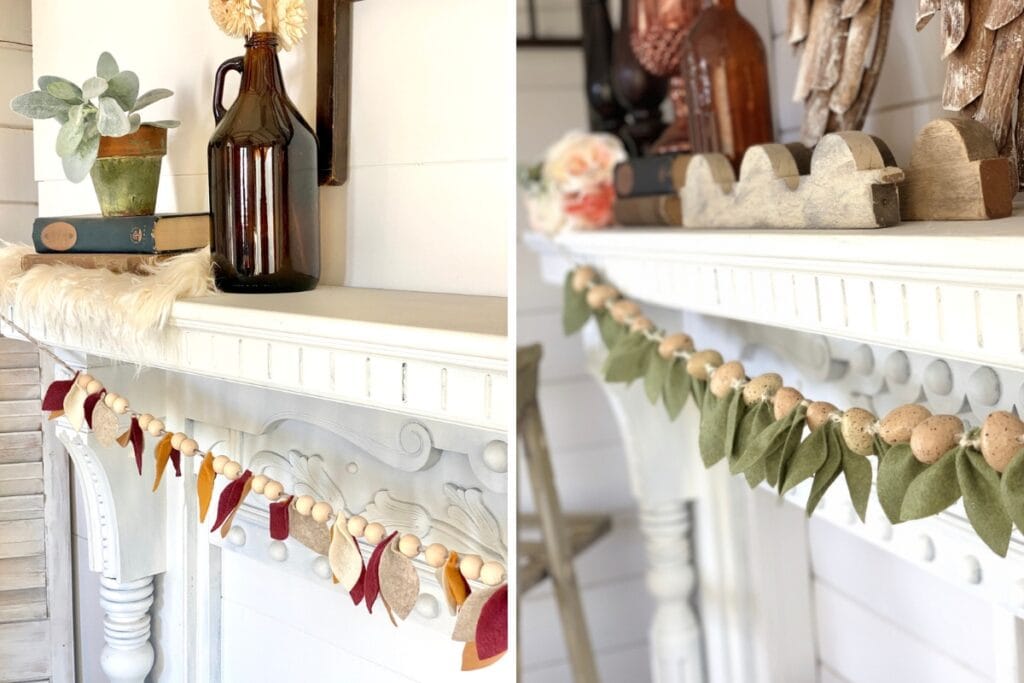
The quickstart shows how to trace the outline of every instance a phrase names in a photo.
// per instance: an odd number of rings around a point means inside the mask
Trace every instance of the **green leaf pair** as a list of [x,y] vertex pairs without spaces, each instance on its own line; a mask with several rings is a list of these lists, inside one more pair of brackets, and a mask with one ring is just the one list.
[[742,400],[742,390],[733,389],[720,399],[709,391],[704,391],[699,436],[699,449],[705,467],[710,467],[733,453],[735,447],[736,435],[745,412],[745,405]]
[[586,290],[577,293],[573,287],[573,279],[574,271],[570,270],[566,275],[563,290],[563,330],[566,336],[573,334],[581,329],[591,317],[592,311],[586,300]]
[[[729,462],[730,472],[737,473],[736,465],[751,442],[761,433],[775,422],[772,404],[766,400],[762,400],[749,407],[745,412],[736,433],[735,443],[732,452],[729,456]],[[763,457],[758,463],[743,472],[749,486],[753,488],[766,479],[767,470]]]
[[786,465],[793,455],[801,442],[807,407],[801,404],[796,407],[786,416],[770,423],[756,434],[752,433],[736,461],[730,464],[730,471],[735,474],[744,473],[747,477],[748,483],[753,482],[760,483],[762,471],[764,480],[774,487],[782,480]]
[[663,402],[670,420],[675,420],[684,406],[691,390],[690,385],[691,379],[685,368],[685,362],[678,358],[664,359],[658,351],[658,344],[652,343],[649,349],[644,380],[644,388],[648,399],[652,404],[656,404],[660,398]]
[[641,332],[633,332],[620,337],[610,350],[603,367],[603,373],[606,381],[615,383],[622,382],[628,383],[643,377],[646,373],[652,347],[656,355],[657,343],[650,340]]

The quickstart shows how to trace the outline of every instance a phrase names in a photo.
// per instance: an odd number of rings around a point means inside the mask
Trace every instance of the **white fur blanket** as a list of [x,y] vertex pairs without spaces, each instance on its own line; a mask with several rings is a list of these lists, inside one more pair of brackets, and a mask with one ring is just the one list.
[[163,333],[176,299],[215,294],[209,251],[204,250],[173,257],[147,269],[149,274],[116,273],[103,269],[86,269],[65,265],[38,265],[23,273],[20,264],[22,256],[34,252],[30,246],[0,243],[0,305],[5,314],[13,316],[15,322],[48,339],[78,339],[88,348],[102,349],[111,355],[138,362],[153,354],[155,345],[161,346],[166,342]]

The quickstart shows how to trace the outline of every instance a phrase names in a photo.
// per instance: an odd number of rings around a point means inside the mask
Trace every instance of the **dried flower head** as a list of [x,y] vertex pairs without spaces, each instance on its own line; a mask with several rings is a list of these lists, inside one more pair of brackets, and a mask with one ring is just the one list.
[[256,29],[255,12],[249,0],[209,0],[209,6],[212,18],[218,27],[227,35],[233,37],[246,37]]
[[297,44],[306,34],[307,13],[304,0],[277,0],[271,6],[276,15],[273,23],[279,38],[280,44],[285,50],[289,50]]

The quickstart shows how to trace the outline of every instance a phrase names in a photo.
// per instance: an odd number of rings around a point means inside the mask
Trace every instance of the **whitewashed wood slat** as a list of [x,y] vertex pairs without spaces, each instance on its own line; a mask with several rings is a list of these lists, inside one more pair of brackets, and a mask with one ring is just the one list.
[[44,506],[43,496],[39,494],[32,495],[0,497],[0,522],[42,518]]
[[[610,683],[623,682],[635,682],[639,683],[652,680],[647,654],[647,646],[645,640],[636,643],[614,648],[606,648],[597,654],[596,658],[602,681]],[[526,683],[565,683],[573,679],[568,664],[562,662],[534,666],[521,669],[521,682]]]
[[40,388],[39,384],[3,384],[0,379],[0,401],[40,399]]
[[35,462],[29,462],[27,463],[13,463],[0,465],[0,481],[13,481],[18,480],[41,479],[43,475],[43,468],[41,463]]
[[42,435],[36,430],[31,432],[24,432],[0,433],[0,451],[8,450],[39,449],[42,445]]
[[[32,56],[31,49],[24,46],[5,42],[0,37],[0,100],[5,106],[0,107],[0,127],[9,127],[27,129],[32,128],[32,121],[13,112],[6,104],[16,96],[33,89],[32,70]],[[6,29],[0,28],[0,36]],[[5,26],[7,17],[5,12]]]
[[49,628],[45,621],[0,624],[0,680],[16,681],[33,680],[48,680],[49,672]]
[[44,552],[44,544],[43,540],[30,540],[28,541],[22,541],[0,542],[0,559],[25,557],[39,555]]
[[27,557],[11,558],[0,560],[0,591],[10,591],[46,587],[46,564],[45,557],[41,555]]
[[0,369],[28,369],[37,368],[39,363],[39,356],[38,352],[24,352],[22,353],[6,353],[0,354]]
[[3,21],[0,25],[0,41],[7,41],[30,45],[32,41],[31,20],[31,2],[27,0],[5,0],[3,7]]
[[36,541],[42,541],[44,534],[44,522],[40,519],[35,520],[21,520],[0,522],[0,544],[25,542]]
[[32,131],[27,129],[0,128],[0,159],[11,160],[11,163],[0,164],[0,202],[36,202],[36,188],[33,176],[31,163],[33,150]]
[[9,432],[31,431],[40,429],[42,420],[41,416],[38,415],[34,416],[0,417],[0,431]]
[[40,587],[12,590],[0,590],[0,622],[13,622],[45,619],[47,615],[46,587]]
[[42,457],[42,449],[37,447],[27,447],[29,448],[11,449],[0,449],[0,465],[41,461]]
[[0,369],[0,385],[7,386],[33,386],[38,388],[40,381],[40,373],[38,368],[16,368],[14,369]]
[[16,496],[38,494],[43,493],[43,483],[41,479],[35,478],[27,479],[0,480],[0,497],[7,496]]
[[32,244],[31,234],[33,222],[39,213],[38,204],[33,202],[7,204],[0,202],[0,239],[13,243]]

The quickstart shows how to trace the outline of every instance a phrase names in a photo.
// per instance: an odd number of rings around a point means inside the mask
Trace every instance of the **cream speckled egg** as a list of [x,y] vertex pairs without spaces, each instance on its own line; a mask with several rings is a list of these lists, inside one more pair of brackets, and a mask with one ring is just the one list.
[[572,286],[575,292],[582,292],[588,285],[594,281],[597,275],[596,271],[591,266],[581,266],[573,273],[572,280]]
[[435,543],[427,547],[424,552],[425,561],[431,566],[437,568],[445,564],[449,554],[448,550],[443,544]]
[[738,361],[731,361],[717,367],[711,376],[709,384],[710,392],[720,399],[725,398],[734,388],[737,384],[745,379],[745,370],[742,364]]
[[878,432],[883,441],[891,445],[905,443],[909,443],[913,429],[931,415],[930,411],[923,406],[915,404],[905,404],[894,409],[883,418],[879,424]]
[[465,578],[469,580],[477,580],[480,576],[480,571],[484,564],[483,559],[477,555],[467,555],[461,558],[459,566],[460,571]]
[[1024,423],[1015,414],[1005,411],[997,411],[990,414],[983,423],[980,436],[980,450],[986,461],[996,471],[1002,473],[1022,447],[1021,438],[1024,433]]
[[911,450],[916,459],[923,463],[931,464],[939,460],[941,456],[958,444],[964,430],[962,419],[952,415],[935,415],[927,418],[914,427],[911,433],[910,444]]
[[355,515],[348,519],[346,525],[349,532],[353,537],[358,538],[362,537],[368,524],[367,520],[363,517],[359,515]]
[[621,324],[625,324],[627,320],[640,315],[641,309],[637,303],[627,299],[622,299],[615,302],[611,307],[610,312],[614,320]]
[[650,332],[655,329],[654,323],[648,318],[644,316],[638,316],[630,324],[630,332],[633,333],[644,331]]
[[668,335],[660,342],[658,349],[659,355],[664,359],[668,360],[674,357],[675,353],[681,351],[690,352],[694,352],[694,344],[691,336],[681,332]]
[[781,375],[774,373],[765,373],[750,380],[742,389],[743,395],[743,400],[746,405],[750,406],[764,400],[770,399],[782,386],[783,381]]
[[807,407],[806,420],[808,426],[811,431],[815,431],[829,420],[831,415],[838,412],[837,407],[830,403],[822,401],[814,401]]
[[872,454],[874,450],[874,441],[871,429],[877,418],[867,410],[855,407],[844,412],[841,422],[841,433],[846,444],[853,452],[866,456]]
[[364,532],[364,538],[370,543],[375,545],[380,543],[386,535],[386,529],[380,523],[372,522],[366,525]]
[[773,399],[774,416],[777,421],[789,415],[804,399],[802,393],[796,389],[791,387],[783,387],[775,392]]
[[615,299],[618,295],[618,291],[612,286],[605,284],[600,284],[592,287],[588,292],[586,298],[588,306],[595,310],[599,310],[603,309],[607,301]]
[[723,359],[720,353],[712,349],[707,349],[693,353],[687,362],[686,369],[689,375],[694,378],[703,381],[708,381],[708,366],[717,367],[722,365]]

